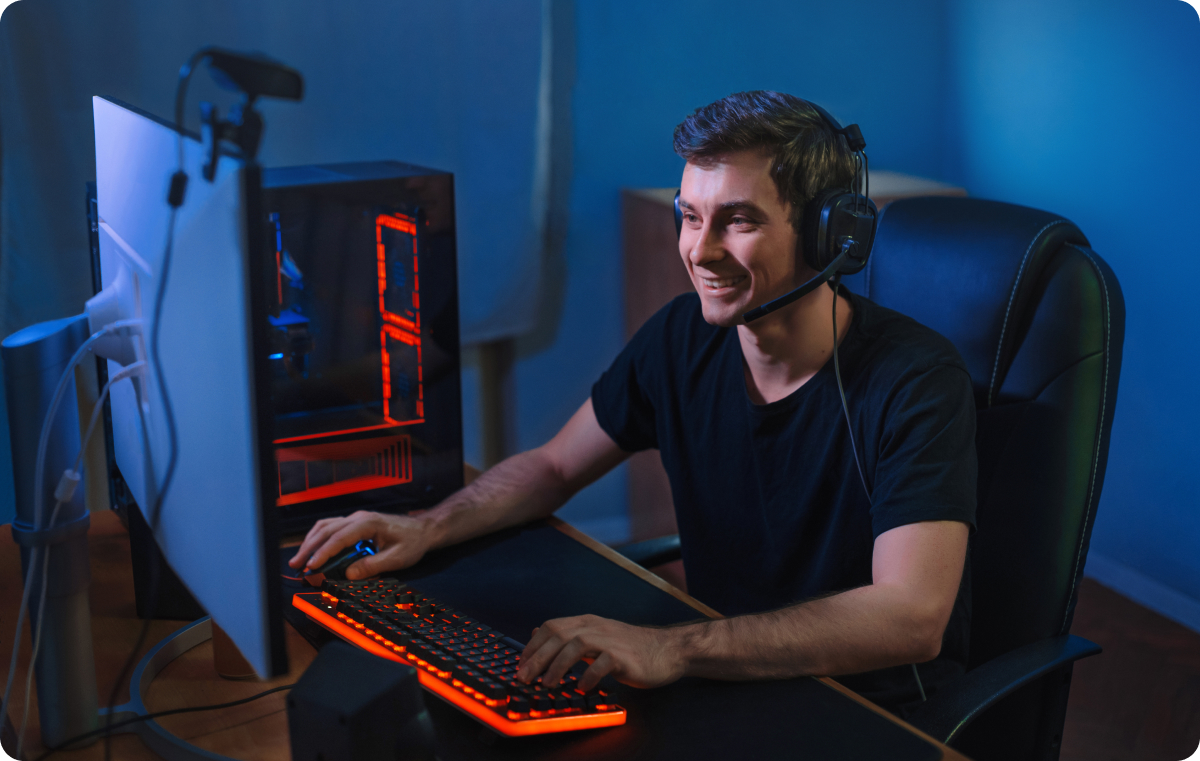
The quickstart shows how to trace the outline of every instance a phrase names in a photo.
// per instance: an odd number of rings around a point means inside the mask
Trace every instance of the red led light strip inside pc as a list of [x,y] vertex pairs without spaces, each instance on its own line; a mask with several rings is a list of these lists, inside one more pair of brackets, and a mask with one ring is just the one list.
[[[383,383],[383,406],[385,419],[395,424],[424,422],[423,369],[421,338],[417,234],[416,220],[403,214],[382,214],[376,217],[377,267],[378,277],[378,308],[383,321],[380,336]],[[404,309],[404,314],[389,310],[386,298],[388,287],[388,272],[387,249],[384,239],[385,228],[405,234],[411,239],[412,255],[412,279],[410,304],[392,305]],[[392,360],[388,347],[389,338],[414,350],[416,355],[416,385],[415,418],[399,422],[393,419],[391,402],[393,395]],[[400,257],[406,252],[399,252]]]

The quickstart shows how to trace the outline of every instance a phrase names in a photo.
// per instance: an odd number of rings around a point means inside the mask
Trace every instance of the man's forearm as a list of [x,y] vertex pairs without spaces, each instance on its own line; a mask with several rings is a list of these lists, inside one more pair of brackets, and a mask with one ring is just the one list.
[[448,546],[500,529],[550,515],[574,493],[539,448],[510,457],[483,473],[474,481],[422,516],[428,522],[434,537],[430,549]]
[[807,675],[822,676],[855,673],[891,666],[923,662],[937,656],[946,622],[942,613],[903,590],[873,584],[775,611],[683,626],[672,632],[687,675],[730,680],[783,678]]

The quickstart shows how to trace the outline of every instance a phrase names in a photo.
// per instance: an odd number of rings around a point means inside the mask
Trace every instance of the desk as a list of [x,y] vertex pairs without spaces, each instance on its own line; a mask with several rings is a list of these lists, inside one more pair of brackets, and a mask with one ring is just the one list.
[[[631,714],[626,727],[525,739],[490,739],[477,723],[428,694],[426,700],[438,731],[438,756],[446,761],[463,758],[645,758],[674,756],[688,744],[716,751],[726,742],[753,757],[765,756],[753,747],[767,734],[773,743],[788,739],[809,758],[844,757],[838,750],[867,749],[875,738],[893,733],[890,741],[919,749],[925,746],[907,726],[829,680],[800,679],[783,682],[731,684],[691,680],[650,692],[621,687],[618,695]],[[705,607],[563,523],[554,520],[506,531],[437,553],[403,575],[420,589],[471,612],[475,617],[518,638],[546,617],[591,611],[645,623],[665,623],[699,617]],[[142,623],[135,618],[127,536],[113,513],[93,513],[89,542],[93,569],[92,610],[99,687],[104,701]],[[284,695],[276,694],[237,708],[162,718],[162,725],[198,746],[242,759],[289,759]],[[147,704],[152,711],[233,700],[297,679],[315,656],[315,649],[293,626],[286,627],[290,674],[267,683],[222,681],[212,670],[210,643],[199,646],[167,667],[148,691]],[[20,596],[18,551],[6,530],[0,538],[0,602],[1,622],[13,622]],[[154,759],[135,736],[114,737],[115,759]],[[480,569],[505,558],[520,557],[528,561],[504,574],[480,574]],[[176,622],[154,622],[146,649],[183,624]],[[571,585],[579,572],[600,581],[583,597]],[[61,754],[62,759],[101,759],[103,746]],[[41,752],[35,709],[27,735],[31,755]],[[29,654],[26,640],[16,677],[22,683]],[[23,705],[18,694],[10,714],[18,721]],[[955,751],[937,746],[951,761],[964,758]],[[305,633],[318,640],[324,632],[308,629]],[[704,712],[722,704],[719,717]],[[763,706],[774,706],[774,716],[764,716]],[[838,724],[853,731],[832,731]],[[765,723],[770,732],[752,728]]]

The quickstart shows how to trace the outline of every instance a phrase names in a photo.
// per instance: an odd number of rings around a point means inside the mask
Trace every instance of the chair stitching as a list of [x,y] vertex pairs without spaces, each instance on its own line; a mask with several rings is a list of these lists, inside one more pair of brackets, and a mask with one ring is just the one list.
[[993,402],[996,381],[998,374],[998,369],[1008,322],[1017,291],[1033,248],[1042,234],[1055,225],[1069,223],[1064,219],[1058,219],[1047,224],[1033,236],[1020,265],[1017,276],[1012,288],[1006,310],[1001,332],[999,338],[992,376],[989,385],[987,404],[991,406]]
[[[1085,527],[1091,519],[1094,497],[1095,482],[1103,432],[1103,423],[1106,412],[1107,392],[1107,384],[1109,369],[1109,350],[1111,326],[1111,313],[1107,288],[1103,273],[1094,260],[1092,252],[1074,244],[1068,244],[1085,255],[1101,282],[1104,299],[1105,329],[1104,352],[1105,360],[1098,431],[1094,448],[1092,474],[1085,506]],[[1078,586],[1080,562],[1084,543],[1080,537],[1072,578],[1072,586],[1069,599],[1074,598]],[[1060,629],[1060,633],[1067,624],[1067,616],[1071,606],[1068,602]]]

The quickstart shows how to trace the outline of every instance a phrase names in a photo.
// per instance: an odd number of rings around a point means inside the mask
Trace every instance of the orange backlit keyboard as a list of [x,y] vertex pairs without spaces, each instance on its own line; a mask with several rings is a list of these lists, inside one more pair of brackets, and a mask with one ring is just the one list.
[[619,725],[625,722],[626,712],[601,689],[586,693],[574,688],[578,673],[569,673],[560,686],[548,688],[539,683],[528,686],[514,679],[523,645],[393,579],[377,579],[362,581],[323,581],[320,592],[296,593],[292,604],[319,624],[345,640],[376,655],[415,666],[423,687],[503,735],[522,736]]

